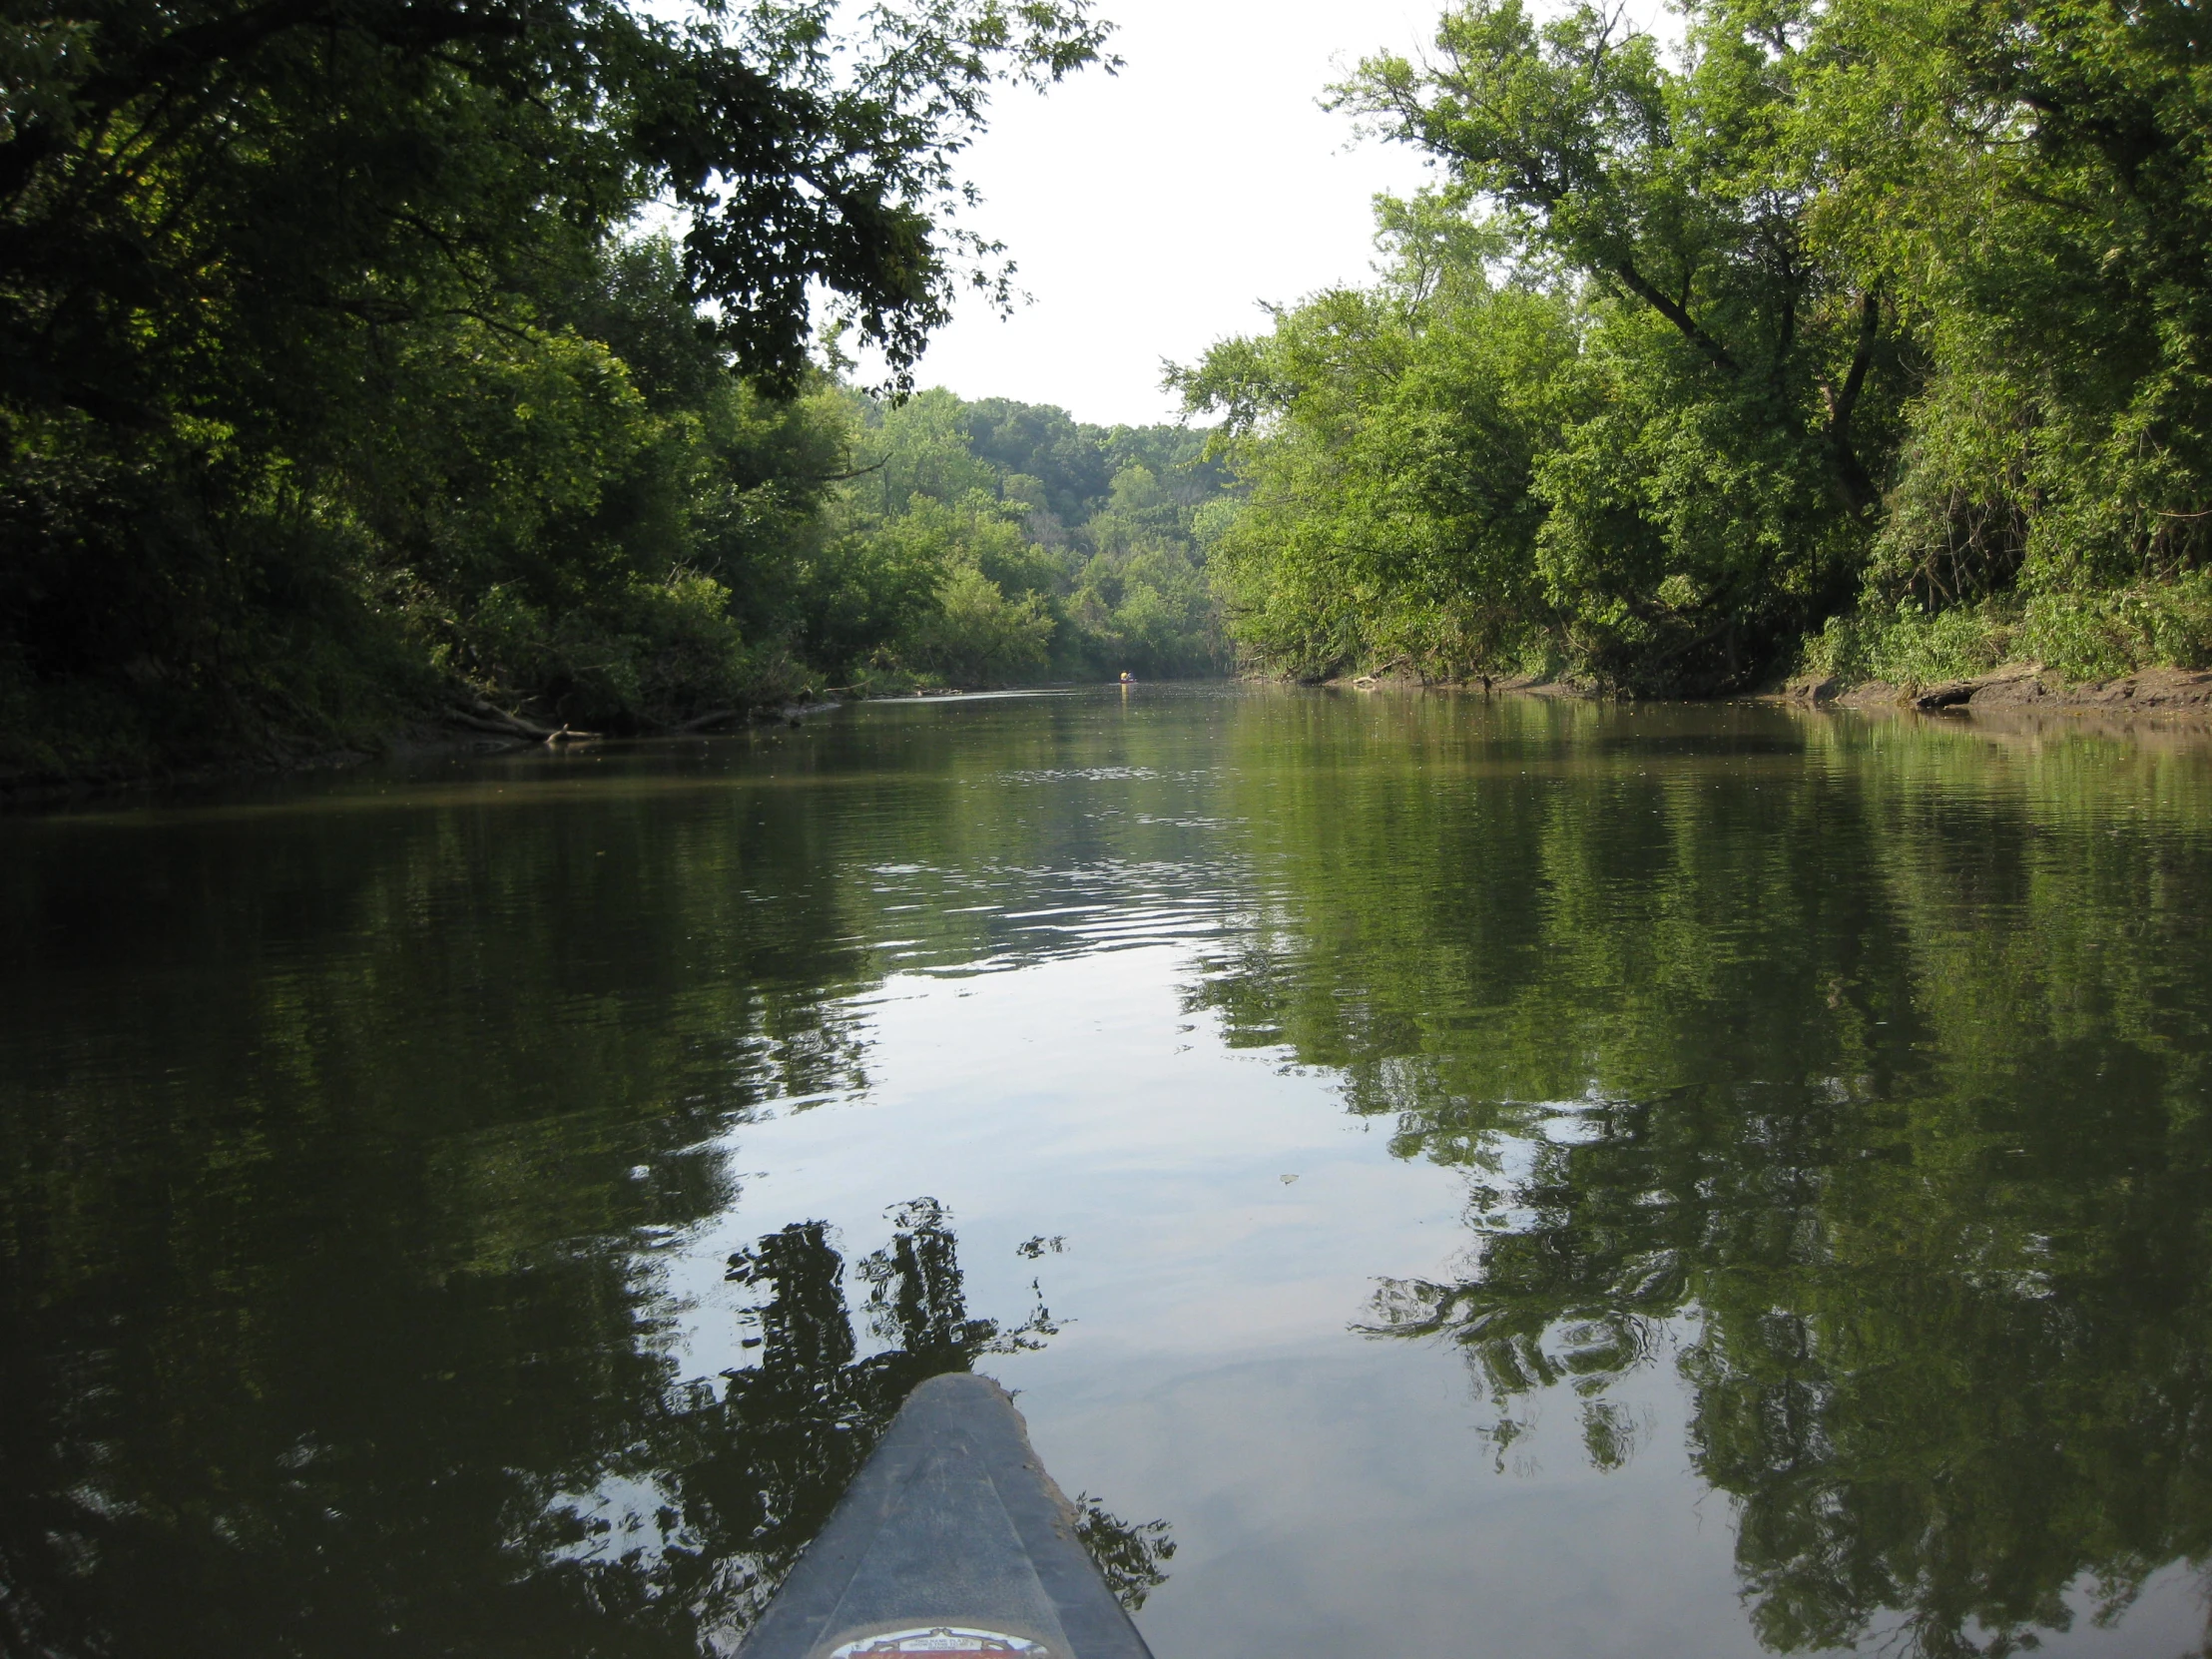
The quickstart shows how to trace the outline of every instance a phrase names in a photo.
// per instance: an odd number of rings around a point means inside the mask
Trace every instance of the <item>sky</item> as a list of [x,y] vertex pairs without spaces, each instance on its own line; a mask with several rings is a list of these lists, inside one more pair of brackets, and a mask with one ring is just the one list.
[[1379,191],[1409,192],[1430,176],[1413,151],[1372,140],[1356,141],[1352,118],[1320,109],[1323,90],[1367,53],[1415,50],[1431,33],[1439,0],[1101,0],[1098,10],[1118,25],[1112,45],[1126,63],[1115,77],[1090,69],[1045,95],[1001,93],[989,131],[967,156],[967,173],[985,197],[967,223],[1004,244],[1030,300],[1008,318],[968,297],[917,367],[918,384],[946,386],[964,397],[1002,396],[1062,406],[1081,421],[1138,424],[1178,418],[1177,400],[1160,389],[1162,359],[1192,362],[1215,340],[1267,326],[1262,306],[1372,276],[1372,199]]

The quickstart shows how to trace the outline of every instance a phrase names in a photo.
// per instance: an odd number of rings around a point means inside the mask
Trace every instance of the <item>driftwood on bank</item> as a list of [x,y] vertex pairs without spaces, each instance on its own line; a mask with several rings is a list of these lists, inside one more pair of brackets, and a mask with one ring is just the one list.
[[551,745],[596,739],[600,734],[574,731],[565,723],[557,728],[550,728],[527,721],[515,714],[501,710],[481,698],[476,698],[463,705],[457,702],[445,711],[446,718],[454,724],[497,735]]
[[[554,745],[598,740],[604,734],[574,730],[565,724],[555,728],[539,724],[510,711],[500,709],[483,698],[454,695],[440,715],[449,724],[514,740]],[[715,709],[669,725],[640,721],[643,735],[677,736],[688,735],[747,720],[772,720],[795,726],[805,717],[832,710],[840,706],[835,700],[812,703],[792,703],[775,710],[734,707]]]

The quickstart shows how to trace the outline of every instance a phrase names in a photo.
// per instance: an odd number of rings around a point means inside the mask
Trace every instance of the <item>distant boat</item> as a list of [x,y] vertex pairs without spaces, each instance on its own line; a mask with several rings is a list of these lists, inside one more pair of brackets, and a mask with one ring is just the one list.
[[739,1659],[887,1659],[912,1654],[954,1659],[1015,1655],[1027,1659],[1152,1659],[1148,1649],[1076,1535],[1076,1513],[1034,1454],[1010,1397],[989,1378],[949,1374],[915,1387],[825,1527],[807,1549],[739,1653]]
[[1119,683],[1123,685],[1131,685],[1136,683],[1133,675],[1127,671],[1123,671],[1119,677]]

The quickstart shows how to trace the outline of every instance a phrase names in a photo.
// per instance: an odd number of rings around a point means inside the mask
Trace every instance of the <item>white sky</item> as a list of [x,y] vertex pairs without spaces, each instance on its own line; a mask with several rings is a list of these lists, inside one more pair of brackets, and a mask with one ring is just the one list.
[[971,299],[932,343],[916,378],[971,398],[995,395],[1063,406],[1081,421],[1141,423],[1178,418],[1174,400],[1159,389],[1161,359],[1191,361],[1213,340],[1267,326],[1259,301],[1294,301],[1314,289],[1370,278],[1373,195],[1413,190],[1427,175],[1412,151],[1372,141],[1354,143],[1352,119],[1317,107],[1324,88],[1366,54],[1425,45],[1442,0],[1101,0],[1098,11],[1119,25],[1112,46],[1126,61],[1118,77],[1087,71],[1044,96],[1004,93],[965,170],[986,198],[968,223],[1005,244],[1031,300],[1009,320]]

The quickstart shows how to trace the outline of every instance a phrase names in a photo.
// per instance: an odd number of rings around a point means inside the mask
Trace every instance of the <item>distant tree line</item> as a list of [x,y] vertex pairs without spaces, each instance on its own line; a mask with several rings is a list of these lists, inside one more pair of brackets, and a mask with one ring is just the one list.
[[863,685],[988,684],[1039,678],[1196,675],[1223,672],[1233,659],[1206,573],[1206,546],[1235,513],[1227,469],[1206,455],[1207,434],[1176,426],[1102,427],[1078,423],[1059,408],[994,399],[966,402],[941,389],[896,404],[848,395],[859,473],[829,506],[823,521],[830,540],[820,553],[839,584],[854,583],[880,594],[844,610],[845,635],[807,640],[814,661],[854,663]]
[[2202,14],[2174,0],[1692,0],[1678,53],[1587,4],[1542,23],[1518,0],[1472,0],[1446,11],[1427,59],[1370,58],[1334,97],[1378,133],[1416,148],[1440,177],[1414,199],[1380,202],[1382,278],[1284,308],[1267,334],[1224,342],[1174,376],[1193,411],[1215,412],[1252,499],[1219,543],[1215,564],[1239,642],[1260,665],[1303,676],[1391,667],[1446,678],[1533,669],[1636,695],[1744,689],[1792,668],[1914,682],[2034,657],[2077,677],[2212,660],[2212,83]]

